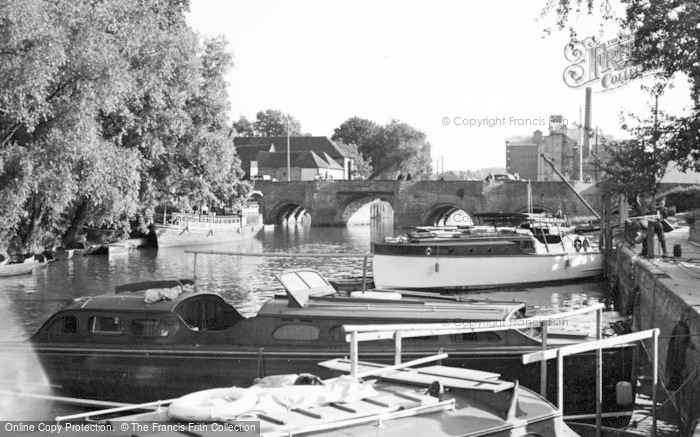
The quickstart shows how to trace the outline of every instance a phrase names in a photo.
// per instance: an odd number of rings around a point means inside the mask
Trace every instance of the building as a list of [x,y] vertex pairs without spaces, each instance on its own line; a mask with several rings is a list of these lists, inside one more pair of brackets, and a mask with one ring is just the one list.
[[[335,179],[349,179],[354,169],[354,161],[348,150],[340,144],[334,142],[327,137],[301,136],[289,137],[291,180],[315,180],[318,173],[325,178],[326,172]],[[247,175],[252,178],[265,176],[282,181],[287,181],[287,137],[234,137],[234,144],[241,160],[242,168]],[[340,166],[343,172],[338,172]]]
[[[322,157],[312,151],[307,150],[305,151],[296,151],[290,153],[290,167],[291,181],[297,181],[344,179],[345,177],[344,167],[337,162],[327,154]],[[256,160],[251,162],[254,173],[252,177],[265,175],[270,177],[271,180],[287,181],[287,152],[266,152],[262,151],[257,154]]]
[[[559,172],[569,180],[579,180],[579,168],[583,171],[582,180],[594,182],[597,174],[593,156],[591,152],[595,151],[595,139],[591,141],[590,150],[579,151],[579,129],[569,129],[562,116],[551,116],[548,135],[544,136],[542,131],[536,129],[531,136],[509,138],[506,142],[506,169],[509,174],[518,174],[521,180],[551,181],[560,179],[553,170],[541,157],[543,153],[550,158]],[[580,159],[584,159],[581,166],[579,167]],[[600,146],[600,153],[604,147]],[[613,138],[608,136],[608,141]]]

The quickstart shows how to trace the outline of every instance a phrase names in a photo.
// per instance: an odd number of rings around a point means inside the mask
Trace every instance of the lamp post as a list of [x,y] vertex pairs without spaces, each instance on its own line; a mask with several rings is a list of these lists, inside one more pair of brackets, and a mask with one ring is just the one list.
[[290,182],[291,180],[291,175],[290,154],[290,121],[288,115],[282,114],[285,118],[287,123],[287,181]]

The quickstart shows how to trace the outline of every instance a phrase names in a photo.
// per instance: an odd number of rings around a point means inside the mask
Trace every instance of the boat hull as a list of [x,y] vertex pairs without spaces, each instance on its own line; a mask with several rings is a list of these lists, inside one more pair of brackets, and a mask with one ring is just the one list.
[[239,227],[221,226],[202,227],[167,225],[156,225],[156,233],[159,248],[197,245],[218,244],[238,241],[255,237],[263,228],[263,224]]
[[16,264],[7,264],[0,266],[0,277],[9,277],[14,276],[27,275],[31,274],[36,269],[46,264],[41,262],[34,261]]
[[[203,389],[231,386],[250,386],[255,378],[269,375],[308,372],[313,372],[324,378],[338,376],[331,371],[320,367],[316,363],[347,354],[347,346],[320,348],[229,347],[207,348],[202,346],[157,348],[133,346],[133,348],[71,346],[53,347],[35,344],[34,349],[51,383],[60,387],[57,393],[65,396],[135,403],[175,397]],[[540,383],[540,365],[523,366],[520,359],[523,353],[537,351],[538,347],[500,347],[479,350],[444,350],[450,355],[442,364],[498,373],[506,380],[518,380],[523,386],[539,391]],[[587,414],[595,412],[594,371],[595,353],[565,357],[565,414]],[[634,347],[604,350],[603,409],[607,412],[629,411],[632,406],[616,405],[614,386],[619,381],[633,381],[633,362]],[[360,360],[393,364],[394,353],[378,346],[361,353]],[[437,352],[434,347],[419,345],[404,349],[403,358],[406,361]],[[548,399],[556,400],[556,363],[548,363]],[[606,424],[613,426],[625,425],[627,417],[619,419],[606,419]]]
[[604,255],[597,251],[580,252],[573,254],[561,253],[529,255],[456,257],[435,255],[434,250],[430,255],[412,256],[375,254],[373,260],[373,279],[377,288],[410,289],[425,289],[448,288],[463,289],[486,288],[532,283],[564,282],[578,279],[599,277],[604,271]]

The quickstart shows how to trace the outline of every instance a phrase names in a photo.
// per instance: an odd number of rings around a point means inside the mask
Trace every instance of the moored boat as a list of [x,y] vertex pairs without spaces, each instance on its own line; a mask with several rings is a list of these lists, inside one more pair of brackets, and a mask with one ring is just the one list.
[[604,255],[599,249],[598,244],[587,237],[571,234],[567,225],[557,218],[531,214],[484,213],[473,216],[486,225],[463,228],[428,229],[424,228],[398,238],[392,238],[380,243],[373,243],[373,276],[376,287],[384,289],[463,289],[486,288],[523,284],[561,282],[601,276],[604,266]]
[[562,412],[544,398],[514,382],[501,380],[497,374],[439,365],[412,367],[445,358],[445,353],[391,366],[357,361],[358,355],[351,352],[352,359],[347,365],[341,360],[331,360],[318,365],[342,370],[353,369],[354,373],[321,381],[318,377],[308,374],[276,375],[262,379],[250,388],[222,388],[200,391],[166,402],[170,405],[151,412],[124,415],[105,420],[96,418],[109,410],[58,418],[62,421],[85,418],[121,431],[143,430],[143,424],[159,424],[148,435],[157,437],[176,430],[184,433],[226,430],[226,422],[235,421],[238,431],[248,430],[265,437],[299,435],[394,436],[412,435],[449,436],[492,436],[535,435],[543,437],[577,436],[563,421]]
[[[120,286],[117,293],[79,299],[53,315],[32,338],[32,344],[52,384],[59,386],[62,395],[117,401],[136,402],[176,396],[198,389],[237,385],[247,386],[256,377],[313,369],[317,362],[342,355],[345,349],[341,325],[347,323],[439,323],[454,324],[485,323],[497,327],[510,325],[522,328],[464,335],[443,335],[405,341],[404,353],[410,357],[443,350],[451,355],[444,363],[462,367],[470,367],[500,374],[509,379],[519,379],[524,386],[538,388],[540,375],[538,369],[523,367],[518,360],[522,353],[542,349],[542,342],[537,328],[531,326],[531,319],[523,318],[525,305],[517,302],[479,301],[453,296],[382,298],[382,295],[338,294],[315,270],[301,269],[282,273],[278,278],[285,288],[286,295],[276,297],[265,303],[256,316],[245,318],[217,294],[185,291],[192,288],[193,281],[159,281]],[[567,391],[567,414],[590,413],[593,400],[591,377],[575,370],[592,366],[593,354],[567,358],[566,365],[572,376]],[[606,412],[626,412],[631,406],[616,404],[615,383],[633,380],[632,347],[604,350],[606,366]],[[379,362],[391,362],[393,357],[380,342],[367,347],[365,356]],[[548,345],[561,345],[585,341],[586,337],[559,336],[553,332],[548,336]]]
[[[178,398],[57,417],[57,424],[70,424],[82,419],[88,421],[97,432],[96,436],[134,436],[207,435],[218,432],[241,432],[268,437],[324,435],[365,436],[391,436],[420,435],[460,437],[490,436],[495,437],[518,436],[562,437],[579,435],[570,428],[563,415],[565,375],[562,357],[651,339],[652,383],[652,435],[656,430],[656,396],[658,384],[658,328],[596,341],[585,345],[573,345],[522,355],[522,363],[543,362],[557,358],[557,404],[551,404],[543,397],[512,382],[505,381],[497,374],[441,365],[426,365],[448,357],[445,353],[403,361],[403,339],[431,336],[436,332],[460,334],[483,332],[483,328],[441,326],[434,324],[403,325],[344,325],[345,339],[350,345],[350,357],[322,362],[317,365],[347,374],[324,380],[313,374],[275,375],[258,380],[250,388],[228,387],[197,391]],[[379,341],[393,339],[394,365],[360,361],[359,347],[362,342]],[[578,424],[576,429],[584,431],[584,435],[610,436],[635,435],[604,427],[601,397],[597,396],[595,427]],[[603,387],[602,357],[596,361],[596,390],[600,396]],[[144,413],[133,413],[145,409],[155,410]]]
[[155,225],[158,246],[162,248],[180,246],[210,244],[217,244],[238,241],[256,236],[263,228],[262,216],[257,203],[252,202],[235,214],[227,215],[201,214],[173,213],[165,223]]
[[3,263],[0,263],[0,277],[6,277],[24,275],[30,274],[36,269],[45,265],[46,265],[46,261],[42,262],[38,261],[35,257],[31,257],[26,259],[20,263],[11,263],[7,262]]

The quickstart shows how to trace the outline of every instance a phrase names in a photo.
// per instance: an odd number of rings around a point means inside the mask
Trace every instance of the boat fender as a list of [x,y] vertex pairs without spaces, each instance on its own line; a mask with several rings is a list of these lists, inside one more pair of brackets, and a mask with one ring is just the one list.
[[578,236],[574,241],[574,247],[577,252],[579,252],[582,246],[582,243],[580,238],[579,240]]
[[425,253],[427,256],[431,255],[432,251],[433,250],[429,247],[425,249]]
[[621,406],[626,406],[634,404],[634,396],[633,392],[632,385],[629,381],[619,381],[615,387],[616,399],[616,403]]
[[189,394],[181,397],[170,404],[167,413],[170,418],[178,420],[191,421],[208,421],[217,420],[220,418],[229,418],[238,416],[249,411],[255,406],[258,401],[258,397],[255,392],[241,388],[232,387],[230,388],[220,388],[201,391]]
[[677,390],[681,385],[683,381],[683,372],[685,365],[687,349],[689,344],[690,329],[685,320],[680,320],[673,329],[668,347],[666,365],[666,387],[670,390]]
[[438,381],[433,381],[429,386],[427,392],[427,394],[438,399],[442,401],[443,400],[442,398],[445,392],[443,385]]

